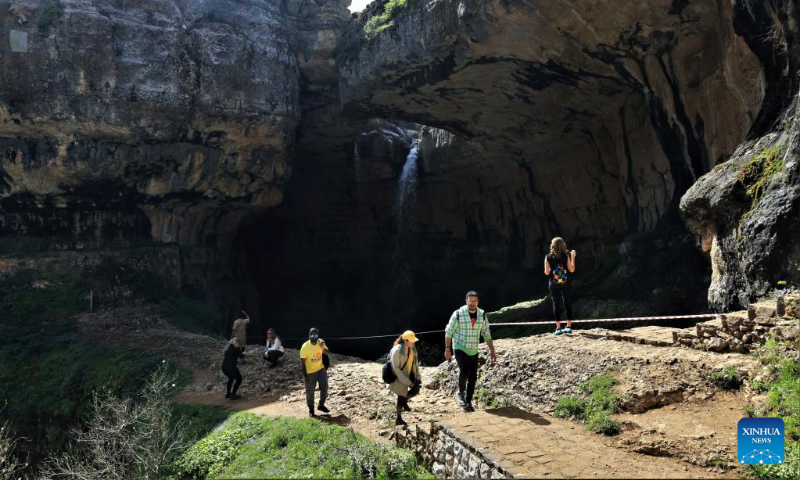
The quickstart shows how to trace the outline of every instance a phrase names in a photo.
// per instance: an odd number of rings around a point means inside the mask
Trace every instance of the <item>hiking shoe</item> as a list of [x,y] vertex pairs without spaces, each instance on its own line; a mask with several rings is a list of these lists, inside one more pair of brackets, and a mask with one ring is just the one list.
[[471,404],[472,403],[467,403],[466,406],[465,411],[469,413],[474,412],[475,410]]
[[229,391],[228,393],[226,393],[225,397],[226,399],[231,398],[231,395]]
[[555,330],[554,335],[561,335],[565,332],[564,331],[560,329],[556,329],[558,330]]
[[329,413],[330,411],[325,405],[321,404],[317,407],[318,410],[325,413]]
[[396,426],[404,426],[408,424],[401,418],[397,416],[395,423]]
[[570,334],[572,333],[572,329],[569,327],[567,327],[562,330],[563,333]]
[[465,402],[464,398],[460,392],[456,392],[456,398],[459,406],[463,408],[466,406],[466,402]]
[[237,400],[241,398],[242,397],[236,394],[231,394],[229,398],[232,400]]

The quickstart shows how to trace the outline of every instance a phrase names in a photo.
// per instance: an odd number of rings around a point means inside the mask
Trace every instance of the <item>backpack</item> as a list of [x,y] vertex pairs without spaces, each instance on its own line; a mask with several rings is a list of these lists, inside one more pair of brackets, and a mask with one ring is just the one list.
[[554,268],[552,272],[553,278],[553,282],[558,284],[562,284],[566,283],[568,278],[567,271],[562,265],[558,264],[555,269]]
[[[394,373],[391,363],[391,354],[390,357],[387,361],[382,368],[382,378],[384,383],[389,384],[393,383],[397,378],[397,377]],[[407,355],[406,361],[401,368],[402,371],[407,364],[409,358]]]
[[551,266],[551,272],[552,280],[551,278],[552,283],[560,284],[564,284],[567,282],[568,276],[566,265],[556,262],[555,257],[552,257],[554,261],[550,264],[555,263],[554,267]]

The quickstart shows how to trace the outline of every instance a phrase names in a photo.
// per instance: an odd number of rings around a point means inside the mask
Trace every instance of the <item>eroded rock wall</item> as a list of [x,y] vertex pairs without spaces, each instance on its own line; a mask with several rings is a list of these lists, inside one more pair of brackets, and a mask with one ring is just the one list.
[[709,257],[712,267],[712,279],[708,294],[709,305],[719,310],[742,308],[776,288],[800,284],[800,190],[800,128],[798,124],[798,72],[800,53],[798,47],[797,4],[788,2],[737,2],[737,29],[759,55],[769,79],[765,104],[747,139],[737,149],[732,158],[702,177],[681,199],[681,209],[688,226],[698,236],[700,247]]
[[[179,240],[183,205],[266,207],[279,204],[288,173],[295,128],[299,120],[297,64],[292,33],[279,4],[271,2],[150,1],[116,2],[62,1],[60,15],[47,11],[58,2],[32,1],[13,2],[17,10],[28,12],[30,21],[19,25],[18,18],[5,10],[0,17],[3,33],[27,38],[25,49],[15,48],[13,42],[3,42],[0,94],[2,98],[2,203],[5,218],[20,218],[43,207],[83,230],[72,218],[75,211],[85,213],[89,196],[101,213],[146,206],[154,238],[165,241]],[[25,227],[26,222],[8,223],[5,228]]]
[[[0,232],[70,238],[76,245],[142,238],[194,247],[181,252],[184,285],[204,288],[219,280],[234,284],[241,275],[247,276],[247,258],[235,255],[241,220],[280,203],[293,165],[298,126],[305,108],[300,92],[316,87],[320,62],[331,70],[330,52],[335,44],[334,32],[349,17],[344,0],[319,3],[305,0],[276,1],[161,0],[151,1],[19,0],[0,5],[0,150]],[[249,302],[236,298],[239,309]]]
[[[551,237],[559,235],[580,251],[582,270],[598,270],[599,260],[622,251],[622,237],[659,231],[675,218],[679,197],[700,177],[728,159],[751,126],[763,135],[776,123],[775,110],[786,109],[793,41],[792,4],[770,7],[765,2],[633,2],[620,9],[596,0],[532,3],[519,0],[413,2],[373,39],[361,41],[363,17],[349,23],[345,0],[148,1],[22,0],[0,9],[0,65],[5,73],[0,80],[0,231],[90,238],[143,237],[201,247],[184,260],[193,283],[257,281],[263,310],[280,319],[314,318],[367,332],[379,321],[396,330],[418,316],[420,325],[439,325],[469,289],[478,288],[495,308],[544,291],[540,262]],[[753,40],[759,35],[787,48],[771,60],[767,41]],[[351,50],[336,48],[345,31]],[[380,1],[367,9],[374,15],[384,8]],[[729,293],[743,280],[724,286]]]
[[[444,322],[468,289],[479,289],[490,310],[546,293],[540,266],[551,237],[561,235],[580,252],[578,280],[591,272],[628,281],[607,289],[602,295],[626,293],[628,284],[643,285],[642,276],[677,285],[697,285],[693,295],[704,296],[705,275],[680,242],[659,238],[676,232],[678,198],[702,175],[729,157],[758,116],[766,84],[759,58],[735,28],[738,6],[726,3],[657,1],[610,8],[607,2],[415,1],[393,19],[394,25],[369,40],[359,38],[365,19],[383,11],[382,2],[373,3],[347,34],[338,53],[342,113],[327,118],[352,126],[365,121],[355,133],[345,128],[307,130],[310,148],[298,157],[283,205],[267,214],[261,226],[265,244],[278,253],[261,270],[282,273],[265,281],[263,290],[281,299],[273,305],[279,318],[325,318],[356,333],[374,332],[376,322],[398,332],[411,323],[433,328]],[[403,219],[398,205],[404,167],[413,144],[367,123],[373,118],[421,124],[417,137],[418,161],[414,204]],[[666,258],[683,257],[691,272],[681,277],[654,261],[635,271],[625,265],[600,268],[607,258],[650,257],[664,245],[678,245]],[[665,296],[664,284],[648,285],[645,294]],[[629,242],[626,237],[651,232],[655,241]],[[681,309],[682,301],[661,301]],[[625,250],[633,242],[641,252]]]
[[[530,230],[526,243],[559,231],[571,238],[592,238],[653,229],[678,198],[700,176],[732,153],[758,113],[764,87],[760,62],[733,27],[733,6],[724,3],[659,1],[627,5],[625,9],[610,8],[606,2],[411,2],[410,11],[396,17],[395,25],[364,45],[354,58],[342,66],[342,96],[347,110],[366,111],[387,118],[402,118],[445,129],[468,140],[476,146],[459,166],[468,170],[461,185],[458,167],[447,172],[453,195],[463,199],[452,211],[452,222],[464,225],[464,216],[473,216],[465,204],[478,203],[503,215],[487,215],[477,229],[509,238],[517,198],[527,198],[520,230]],[[542,218],[549,218],[546,235],[528,224],[543,224]],[[469,179],[479,177],[489,185],[477,190]],[[496,186],[497,195],[482,195]]]

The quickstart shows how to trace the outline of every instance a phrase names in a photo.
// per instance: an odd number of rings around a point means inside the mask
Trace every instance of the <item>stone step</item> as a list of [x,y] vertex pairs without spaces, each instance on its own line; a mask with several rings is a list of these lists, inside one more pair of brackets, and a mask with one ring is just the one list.
[[680,329],[668,327],[648,326],[615,331],[601,328],[579,331],[575,332],[587,337],[629,342],[657,346],[683,346],[716,352],[747,353],[753,344],[763,344],[770,335],[779,339],[800,340],[800,322],[791,317],[796,300],[792,297],[787,300],[783,299],[760,302],[750,305],[747,310],[718,315],[712,320],[697,323],[694,327]]
[[783,310],[785,314],[785,309],[775,300],[771,300],[767,301],[759,302],[749,305],[747,311],[750,319],[753,320],[758,317],[769,318],[778,317],[778,310]]
[[677,332],[683,333],[684,329],[680,329],[669,327],[647,326],[645,327],[635,327],[630,329],[620,330],[611,330],[599,328],[576,331],[576,333],[589,338],[603,338],[616,341],[625,341],[638,344],[645,344],[655,346],[674,346]]
[[[698,339],[694,328],[693,328],[677,329],[672,332],[673,338],[673,344],[679,344],[690,345],[692,340]],[[680,342],[683,340],[688,342]]]

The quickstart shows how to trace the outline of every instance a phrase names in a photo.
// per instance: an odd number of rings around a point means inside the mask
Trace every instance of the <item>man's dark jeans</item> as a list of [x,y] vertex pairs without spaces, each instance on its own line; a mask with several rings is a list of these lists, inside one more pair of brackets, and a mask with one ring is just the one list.
[[456,348],[455,353],[456,361],[459,367],[458,392],[461,397],[467,404],[471,404],[477,379],[478,367],[478,355],[470,355]]

